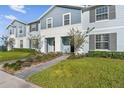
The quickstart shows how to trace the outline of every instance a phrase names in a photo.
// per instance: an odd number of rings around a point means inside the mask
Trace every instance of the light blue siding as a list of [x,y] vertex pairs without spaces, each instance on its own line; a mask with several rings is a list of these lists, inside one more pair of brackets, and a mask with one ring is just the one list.
[[55,7],[48,13],[42,18],[41,19],[41,29],[45,29],[46,27],[46,19],[50,17],[53,17],[53,27],[57,27],[62,26],[63,22],[62,18],[63,20],[63,14],[67,13],[71,13],[71,24],[74,24],[81,23],[81,10],[72,9],[59,7],[55,6],[57,7]]

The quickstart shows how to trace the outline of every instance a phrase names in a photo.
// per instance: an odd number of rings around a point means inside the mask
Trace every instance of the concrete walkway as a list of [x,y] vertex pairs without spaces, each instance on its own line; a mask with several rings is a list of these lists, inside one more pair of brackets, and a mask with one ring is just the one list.
[[38,65],[37,65],[34,67],[32,67],[28,69],[24,70],[21,72],[15,74],[15,76],[16,76],[22,79],[25,79],[29,76],[39,71],[41,71],[54,65],[62,61],[63,60],[68,59],[66,58],[70,55],[64,55],[59,57],[44,63],[42,63]]
[[26,81],[11,75],[2,71],[0,71],[0,88],[37,88],[39,87],[35,85],[27,82]]

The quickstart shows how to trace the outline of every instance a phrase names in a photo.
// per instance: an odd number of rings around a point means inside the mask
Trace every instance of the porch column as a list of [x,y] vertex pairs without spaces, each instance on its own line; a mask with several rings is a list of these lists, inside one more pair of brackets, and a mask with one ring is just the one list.
[[55,39],[55,52],[61,52],[61,37],[60,36],[56,36]]

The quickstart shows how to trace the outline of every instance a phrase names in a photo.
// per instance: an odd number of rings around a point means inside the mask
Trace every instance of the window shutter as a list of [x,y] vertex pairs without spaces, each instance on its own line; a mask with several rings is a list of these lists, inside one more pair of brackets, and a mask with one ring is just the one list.
[[89,35],[89,49],[90,51],[95,50],[95,37],[97,36],[93,35]]
[[110,36],[110,50],[115,51],[117,50],[117,33],[111,33]]
[[31,48],[31,40],[29,40],[29,48]]
[[38,31],[38,23],[36,23],[36,31]]
[[95,21],[95,9],[94,8],[90,10],[89,18],[90,20],[89,19],[90,23],[96,22]]
[[115,5],[111,5],[110,7],[109,5],[109,19],[111,20],[116,18],[116,12]]

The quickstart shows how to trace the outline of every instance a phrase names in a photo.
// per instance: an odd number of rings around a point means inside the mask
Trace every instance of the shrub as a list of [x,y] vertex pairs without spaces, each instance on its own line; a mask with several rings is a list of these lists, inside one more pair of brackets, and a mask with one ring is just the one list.
[[21,52],[36,52],[35,49],[23,48],[15,48],[12,50],[10,51]]
[[2,66],[5,68],[12,69],[15,71],[22,69],[21,68],[21,64],[17,63],[13,63],[9,64],[10,63],[6,63]]
[[89,57],[100,57],[109,58],[120,59],[124,59],[124,52],[116,52],[102,51],[89,51],[87,55]]
[[21,65],[24,67],[30,67],[31,65],[31,63],[29,62],[25,62]]
[[9,66],[9,63],[6,63],[2,66],[5,68]]
[[67,58],[70,59],[77,59],[85,57],[85,55],[83,54],[77,54],[71,53],[69,57]]
[[25,61],[28,62],[34,62],[35,61],[35,57],[33,56],[28,57]]

